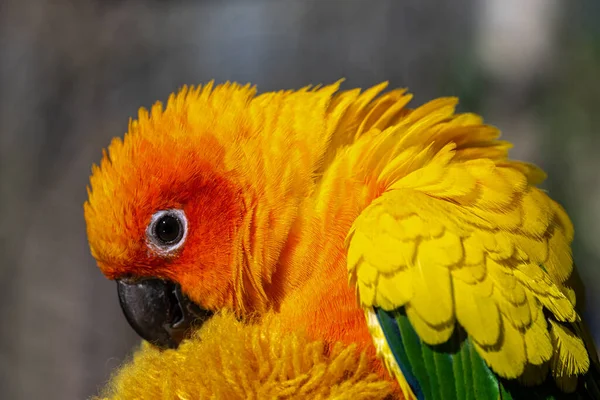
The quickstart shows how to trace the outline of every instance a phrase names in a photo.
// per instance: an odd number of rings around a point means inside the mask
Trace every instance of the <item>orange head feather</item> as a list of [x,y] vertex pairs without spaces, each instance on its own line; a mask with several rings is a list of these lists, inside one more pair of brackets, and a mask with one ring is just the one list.
[[[84,208],[91,251],[103,273],[111,279],[130,276],[143,277],[151,276],[173,280],[181,284],[186,293],[202,306],[211,309],[234,306],[234,269],[238,255],[235,251],[247,201],[251,200],[252,194],[238,174],[239,169],[227,162],[227,156],[235,131],[243,127],[235,125],[235,121],[224,121],[219,114],[225,101],[229,104],[231,112],[236,113],[255,92],[251,87],[234,85],[224,85],[212,90],[212,84],[202,89],[183,89],[176,95],[171,96],[164,111],[158,102],[149,113],[141,108],[138,121],[131,121],[124,140],[113,139],[99,166],[94,166],[88,191],[89,199]],[[184,245],[172,252],[162,254],[149,246],[147,229],[156,211],[182,209],[188,221],[187,232]]]
[[[159,102],[149,111],[141,109],[137,120],[130,122],[128,131],[123,140],[113,139],[99,166],[92,167],[88,201],[84,206],[91,251],[103,273],[111,279],[126,277],[157,277],[179,283],[186,294],[199,305],[210,310],[228,308],[239,312],[264,310],[282,295],[273,291],[282,286],[273,283],[285,273],[276,269],[301,205],[314,188],[314,172],[322,161],[328,137],[333,125],[326,123],[327,109],[339,84],[318,88],[256,95],[253,87],[227,83],[213,87],[210,83],[203,87],[184,89],[170,96],[165,109]],[[181,210],[187,219],[187,229],[183,244],[172,251],[161,251],[151,244],[149,227],[160,210]]]

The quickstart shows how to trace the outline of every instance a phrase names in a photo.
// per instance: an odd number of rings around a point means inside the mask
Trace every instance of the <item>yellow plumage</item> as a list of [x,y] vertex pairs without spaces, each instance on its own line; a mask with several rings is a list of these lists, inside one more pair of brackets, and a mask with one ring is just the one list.
[[357,351],[356,346],[335,345],[328,354],[324,354],[325,342],[312,340],[300,332],[291,334],[276,323],[265,323],[261,326],[250,326],[238,321],[232,314],[216,315],[191,338],[175,350],[162,351],[144,342],[131,361],[118,370],[98,400],[117,400],[130,399],[143,400],[168,399],[189,400],[196,399],[261,400],[279,399],[336,400],[384,400],[392,390],[391,382],[382,379],[370,371],[365,354]]
[[[498,132],[473,115],[454,115],[454,99],[440,99],[422,106],[395,123],[359,138],[337,161],[347,160],[357,179],[364,180],[372,200],[356,220],[347,239],[349,274],[356,283],[361,304],[391,310],[404,306],[411,322],[422,340],[432,345],[446,342],[459,322],[473,340],[480,354],[494,371],[504,378],[516,378],[523,374],[526,367],[550,362],[553,375],[557,380],[586,373],[589,364],[588,355],[581,339],[570,331],[568,324],[579,320],[572,295],[564,284],[572,272],[571,243],[574,229],[562,208],[534,185],[543,179],[543,173],[531,165],[509,160],[507,156],[508,144],[497,140]],[[549,331],[542,309],[546,309],[552,314]]]

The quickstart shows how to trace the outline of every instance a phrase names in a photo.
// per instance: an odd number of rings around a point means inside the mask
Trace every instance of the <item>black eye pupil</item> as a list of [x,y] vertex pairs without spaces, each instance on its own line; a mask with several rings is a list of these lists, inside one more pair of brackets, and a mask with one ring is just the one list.
[[158,220],[155,226],[155,232],[156,238],[160,240],[163,244],[171,244],[181,239],[182,235],[182,227],[180,221],[176,218],[170,215],[165,215]]

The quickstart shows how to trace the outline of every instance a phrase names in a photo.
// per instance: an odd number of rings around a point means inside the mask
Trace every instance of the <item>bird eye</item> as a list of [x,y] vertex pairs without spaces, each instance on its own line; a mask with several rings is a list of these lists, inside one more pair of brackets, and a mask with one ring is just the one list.
[[151,221],[146,231],[148,243],[153,249],[160,253],[168,253],[180,247],[185,240],[187,229],[187,220],[183,211],[184,210],[173,209],[169,210],[162,210],[157,212],[152,216]]
[[159,219],[155,225],[154,233],[156,238],[160,240],[164,244],[172,244],[178,241],[182,236],[182,227],[180,221],[176,218],[170,215],[165,215]]

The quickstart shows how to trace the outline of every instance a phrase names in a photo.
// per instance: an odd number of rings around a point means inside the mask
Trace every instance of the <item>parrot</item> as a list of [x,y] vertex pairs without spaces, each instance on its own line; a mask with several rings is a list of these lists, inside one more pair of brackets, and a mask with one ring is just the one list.
[[[140,109],[136,120],[130,119],[125,137],[113,139],[98,165],[93,165],[84,210],[90,251],[103,275],[117,283],[117,295],[126,319],[153,354],[151,364],[174,358],[177,351],[208,353],[244,340],[244,326],[278,326],[280,339],[301,333],[306,342],[321,341],[320,355],[340,354],[338,346],[350,346],[363,354],[362,366],[393,387],[386,398],[423,399],[600,399],[599,363],[595,346],[576,303],[581,303],[572,255],[573,225],[566,211],[539,186],[547,176],[537,165],[508,158],[511,143],[500,139],[500,129],[485,123],[478,114],[457,111],[458,98],[444,96],[410,109],[411,94],[405,89],[388,89],[387,81],[369,88],[342,90],[340,82],[259,94],[255,85],[231,82],[180,87],[166,102]],[[213,329],[219,339],[201,336]],[[225,317],[227,328],[214,328]]]

